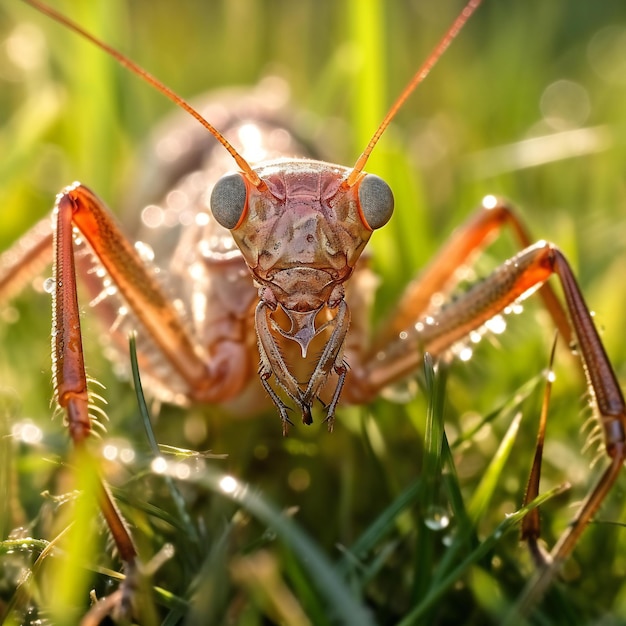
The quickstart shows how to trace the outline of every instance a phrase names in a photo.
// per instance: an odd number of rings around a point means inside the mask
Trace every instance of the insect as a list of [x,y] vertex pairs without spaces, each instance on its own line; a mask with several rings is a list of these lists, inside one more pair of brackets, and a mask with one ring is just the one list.
[[[264,320],[262,316],[268,312],[270,293],[264,296],[266,304],[265,310],[261,310],[258,315],[258,325],[262,329],[260,333],[262,347],[264,338],[269,341],[262,349],[265,353],[265,366],[263,374],[277,376],[281,379],[282,386],[287,388],[288,401],[297,405],[305,421],[310,421],[310,410],[314,400],[318,393],[317,387],[311,388],[307,387],[301,388],[289,376],[288,369],[277,356],[273,356],[273,339],[268,339],[272,331],[276,332],[277,328],[268,316]],[[333,385],[337,391],[342,383],[342,377],[345,373],[340,355],[342,339],[342,334],[347,325],[345,321],[339,320],[335,317],[330,320],[332,325],[327,328],[331,331],[330,337],[326,336],[327,344],[331,346],[331,354],[328,361],[314,377],[321,383],[326,376],[327,370],[335,369],[338,376],[337,380],[328,381],[331,393],[329,398],[323,399],[332,411],[339,397],[339,393],[332,393]],[[292,326],[296,330],[302,347],[319,328],[313,320],[310,311],[297,311],[300,317],[293,312],[295,308],[287,308]],[[288,417],[285,401],[276,396],[276,403],[283,419],[283,423],[287,423]],[[289,326],[279,322],[279,326],[284,332],[289,333]],[[336,294],[335,298],[338,303],[336,308],[340,310],[341,294]],[[277,390],[273,387],[268,387],[266,391],[276,394]],[[269,280],[268,276],[258,276],[258,281]],[[223,220],[228,221],[228,213]],[[348,391],[344,391],[344,395],[348,395]]]

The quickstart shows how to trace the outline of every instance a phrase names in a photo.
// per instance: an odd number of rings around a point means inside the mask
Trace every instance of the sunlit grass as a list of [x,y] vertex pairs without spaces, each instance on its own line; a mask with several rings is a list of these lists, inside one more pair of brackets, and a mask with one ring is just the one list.
[[[101,353],[100,326],[84,306],[88,373],[104,383],[110,421],[103,440],[134,455],[103,464],[119,502],[130,522],[144,564],[162,555],[141,595],[146,601],[145,623],[260,623],[364,624],[498,623],[513,605],[533,569],[516,533],[524,486],[529,471],[553,326],[536,303],[528,302],[522,315],[508,317],[508,333],[480,342],[471,361],[418,375],[425,390],[404,405],[381,399],[366,407],[342,407],[332,436],[321,426],[297,427],[283,440],[278,417],[271,412],[252,420],[228,419],[217,408],[151,410],[156,439],[168,464],[156,467],[132,386],[117,379]],[[391,224],[373,237],[374,265],[382,279],[373,322],[379,322],[408,281],[487,192],[501,194],[516,202],[534,234],[558,242],[572,262],[622,381],[626,376],[623,332],[626,204],[623,40],[626,36],[626,11],[618,1],[600,3],[484,0],[483,6],[408,105],[375,152],[367,169],[386,177],[394,188],[397,209]],[[251,3],[151,2],[76,3],[58,0],[53,4],[122,49],[185,97],[221,85],[253,83],[266,74],[279,74],[290,84],[294,105],[314,113],[303,120],[330,160],[350,164],[355,160],[385,110],[460,8],[460,3]],[[0,107],[4,122],[0,130],[0,250],[48,211],[58,190],[75,179],[88,183],[118,211],[125,207],[126,191],[140,175],[142,142],[161,115],[172,110],[168,102],[83,42],[16,1],[0,8]],[[115,589],[119,568],[97,515],[72,516],[87,501],[76,498],[76,462],[60,419],[50,420],[49,296],[28,289],[2,315],[0,326],[0,475],[8,506],[1,509],[0,590],[2,609],[19,608],[14,622],[60,623],[51,614],[56,599],[68,603],[68,621],[87,610],[90,587],[99,597]],[[540,624],[617,623],[626,610],[626,540],[622,529],[624,482],[622,478],[567,565],[564,577],[535,618]],[[559,536],[603,463],[590,467],[596,450],[584,452],[585,390],[575,362],[561,346],[550,414],[542,493],[571,481],[571,491],[553,496],[543,509],[544,536],[550,545]],[[578,156],[530,166],[520,140],[588,127],[597,146]],[[477,265],[480,277],[515,249],[506,234]],[[20,439],[12,428],[31,420],[42,438]],[[69,569],[80,596],[65,600],[60,593]],[[11,47],[34,41],[40,46],[20,55],[22,68]],[[61,545],[75,530],[72,555]],[[542,154],[562,139],[552,136]],[[190,449],[211,453],[184,456]],[[120,215],[131,226],[135,215]]]

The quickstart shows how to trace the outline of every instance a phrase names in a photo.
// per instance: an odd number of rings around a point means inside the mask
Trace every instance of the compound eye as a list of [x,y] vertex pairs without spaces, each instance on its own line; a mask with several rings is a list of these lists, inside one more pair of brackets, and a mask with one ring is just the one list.
[[224,175],[216,183],[212,191],[210,201],[210,206],[214,217],[219,224],[228,229],[233,229],[237,226],[244,214],[246,207],[247,191],[245,182],[243,176],[238,173]]
[[377,229],[383,226],[388,222],[392,215],[394,206],[394,200],[392,191],[388,184],[381,178],[375,175],[367,174],[362,180],[359,186],[358,193],[361,215],[365,222],[366,226],[373,230]]

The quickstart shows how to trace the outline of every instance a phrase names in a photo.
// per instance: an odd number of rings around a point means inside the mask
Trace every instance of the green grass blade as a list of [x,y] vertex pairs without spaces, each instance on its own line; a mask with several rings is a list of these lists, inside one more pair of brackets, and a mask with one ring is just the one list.
[[550,499],[562,493],[563,487],[559,486],[539,496],[528,505],[511,514],[464,559],[461,563],[433,588],[427,594],[416,607],[401,620],[397,626],[411,626],[417,623],[448,589],[461,579],[469,567],[479,562],[490,553],[505,534],[515,529],[529,511],[543,504]]
[[[216,472],[210,468],[205,468],[201,473],[193,474],[188,480],[237,504],[260,521],[271,527],[276,534],[296,555],[309,574],[310,582],[324,598],[331,621],[348,626],[362,626],[373,625],[373,621],[367,609],[355,599],[352,593],[338,574],[334,567],[301,528],[272,505],[248,484],[239,481],[233,477]],[[176,467],[170,464],[168,471],[170,476],[176,477]]]
[[499,446],[493,459],[487,468],[470,501],[468,508],[468,513],[471,519],[476,522],[481,518],[487,508],[496,489],[501,479],[505,464],[514,445],[519,429],[522,416],[521,411],[514,416],[508,429]]

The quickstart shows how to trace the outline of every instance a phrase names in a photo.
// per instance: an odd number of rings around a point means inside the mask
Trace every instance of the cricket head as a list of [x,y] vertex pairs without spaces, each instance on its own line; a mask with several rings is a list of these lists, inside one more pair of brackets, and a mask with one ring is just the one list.
[[250,183],[243,173],[227,174],[216,183],[211,198],[211,209],[216,220],[230,231],[261,290],[261,298],[272,308],[280,307],[290,319],[293,328],[284,335],[300,343],[304,356],[309,342],[316,333],[314,317],[325,306],[335,309],[343,298],[343,284],[350,276],[374,229],[382,227],[392,216],[394,201],[390,187],[379,177],[363,173],[352,186],[346,187],[343,183],[351,170],[337,165],[305,159],[282,159],[264,164],[255,170],[264,184],[262,190]]

